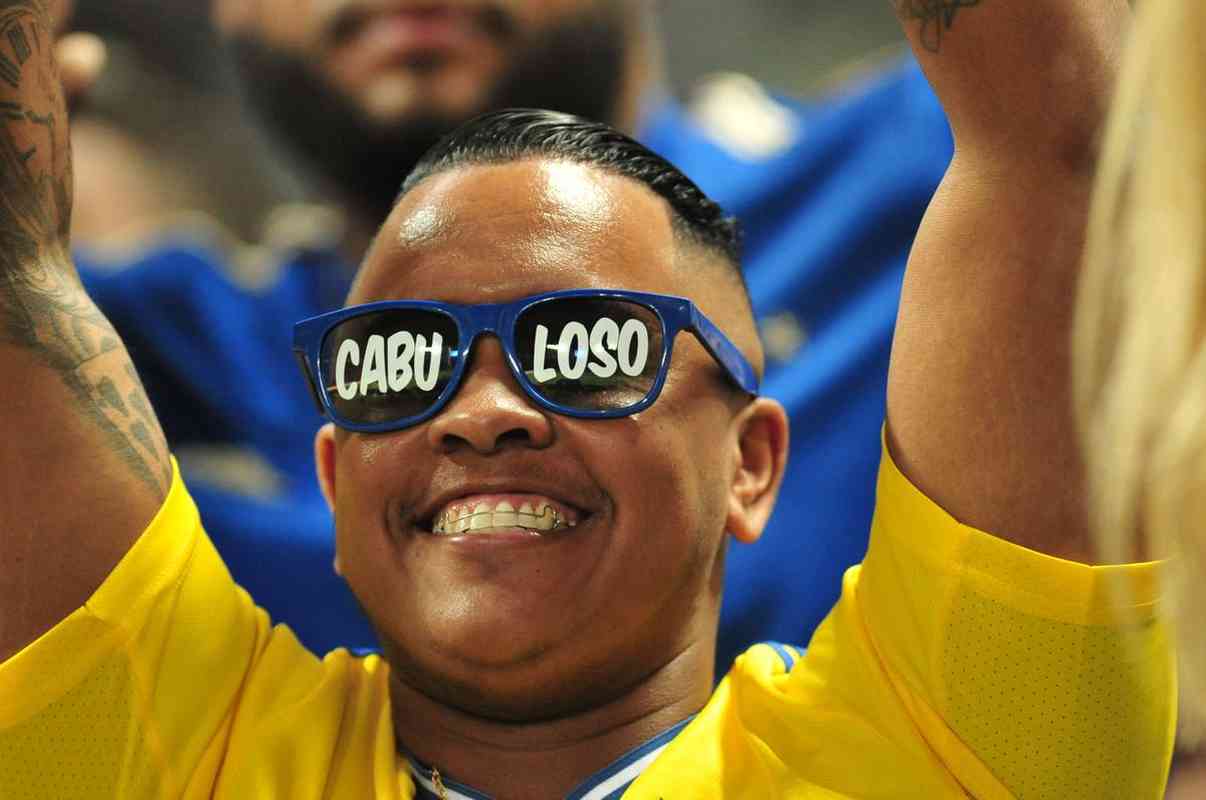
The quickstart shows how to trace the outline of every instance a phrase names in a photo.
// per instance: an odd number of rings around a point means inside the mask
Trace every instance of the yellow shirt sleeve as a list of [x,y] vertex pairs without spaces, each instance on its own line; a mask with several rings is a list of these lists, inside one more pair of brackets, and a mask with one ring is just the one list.
[[1036,553],[958,522],[922,494],[901,474],[885,447],[869,550],[854,586],[848,586],[841,603],[854,608],[885,677],[914,722],[918,733],[960,784],[976,798],[1162,798],[1173,740],[1175,683],[1168,629],[1157,613],[1157,565],[1088,566]]
[[177,472],[167,499],[152,523],[85,605],[0,666],[0,798],[99,798],[408,797],[409,779],[399,779],[390,723],[386,670],[377,658],[358,660],[339,650],[320,660],[305,650],[286,627],[271,625],[267,616],[232,579],[203,530],[196,509]]

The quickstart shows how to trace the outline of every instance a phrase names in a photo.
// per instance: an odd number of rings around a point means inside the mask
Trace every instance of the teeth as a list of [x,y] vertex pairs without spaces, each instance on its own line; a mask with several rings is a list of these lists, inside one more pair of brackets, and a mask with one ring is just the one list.
[[513,527],[519,525],[519,515],[514,509],[512,505],[505,501],[501,501],[496,507],[493,513],[493,524],[497,527]]
[[480,504],[475,507],[471,517],[470,530],[481,530],[493,527],[493,515],[489,507],[484,504]]
[[550,530],[556,523],[556,513],[552,508],[546,505],[541,509],[541,513],[534,521],[534,527],[540,530]]
[[438,534],[452,534],[501,528],[520,527],[540,531],[546,531],[573,526],[577,522],[568,522],[547,502],[538,503],[535,507],[531,502],[524,502],[517,511],[508,501],[501,501],[492,509],[485,503],[479,503],[473,508],[466,505],[450,505],[436,517],[432,525],[432,532]]

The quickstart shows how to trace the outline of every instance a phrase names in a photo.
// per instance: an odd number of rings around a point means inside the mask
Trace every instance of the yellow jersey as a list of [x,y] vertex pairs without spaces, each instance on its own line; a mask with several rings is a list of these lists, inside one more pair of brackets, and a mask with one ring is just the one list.
[[[884,451],[870,545],[864,563],[847,571],[840,600],[805,648],[760,643],[741,656],[701,711],[585,783],[572,798],[644,800],[691,798],[1124,798],[1161,798],[1173,741],[1175,687],[1168,628],[1157,611],[1155,564],[1091,567],[1032,552],[956,522],[907,481]],[[428,771],[398,752],[392,727],[387,665],[376,656],[359,658],[339,649],[320,659],[303,648],[287,627],[276,626],[232,580],[202,527],[196,510],[178,474],[163,507],[142,536],[86,604],[0,667],[0,798],[291,798],[364,798],[483,797],[445,775],[437,787]]]

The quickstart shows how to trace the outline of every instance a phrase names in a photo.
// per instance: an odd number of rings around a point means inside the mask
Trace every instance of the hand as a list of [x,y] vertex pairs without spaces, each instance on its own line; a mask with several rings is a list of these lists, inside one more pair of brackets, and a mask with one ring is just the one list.
[[107,58],[107,50],[102,40],[94,34],[79,32],[62,35],[58,42],[56,55],[65,96],[70,108],[75,108],[95,82],[103,69]]
[[65,97],[69,107],[74,108],[92,86],[103,69],[106,59],[106,49],[102,40],[92,34],[77,32],[69,34],[68,29],[74,14],[75,0],[50,0],[50,10],[57,42],[56,55]]

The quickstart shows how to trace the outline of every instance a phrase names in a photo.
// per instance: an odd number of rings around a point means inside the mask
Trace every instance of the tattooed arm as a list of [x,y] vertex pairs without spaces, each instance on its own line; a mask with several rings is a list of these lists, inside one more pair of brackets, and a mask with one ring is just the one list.
[[958,519],[1041,551],[1081,561],[1092,560],[1082,511],[1083,495],[1069,392],[1070,318],[1086,219],[1096,132],[1109,98],[1117,54],[1129,13],[1126,0],[894,0],[895,10],[919,60],[949,115],[957,147],[952,164],[928,211],[911,253],[893,350],[888,399],[889,444],[908,477]]
[[0,411],[0,661],[9,656],[82,604],[120,559],[154,515],[170,483],[171,468],[163,436],[120,339],[80,286],[69,252],[72,178],[67,119],[53,55],[55,2],[44,0],[0,0],[0,378],[4,386]]

